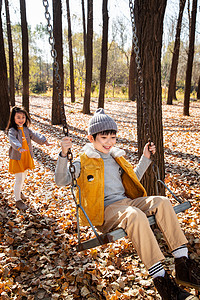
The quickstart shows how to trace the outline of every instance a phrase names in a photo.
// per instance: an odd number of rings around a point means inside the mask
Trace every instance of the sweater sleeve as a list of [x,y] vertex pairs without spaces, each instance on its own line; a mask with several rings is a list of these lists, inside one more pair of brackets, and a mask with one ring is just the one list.
[[45,136],[32,130],[29,128],[28,127],[30,137],[33,141],[41,145],[43,144],[47,141]]
[[143,155],[142,155],[140,159],[138,164],[134,170],[135,173],[139,181],[141,180],[144,174],[150,165],[152,161]]
[[17,150],[22,147],[22,145],[19,140],[18,140],[16,135],[17,131],[13,128],[10,128],[8,132],[8,136],[10,144],[13,148],[13,149]]
[[[61,157],[61,155],[59,155],[55,171],[55,181],[58,186],[65,186],[71,184],[72,180],[71,175],[69,169],[68,161],[67,157]],[[77,160],[73,162],[73,164],[75,167],[75,177],[77,178],[79,177],[81,168],[80,161],[78,158]]]

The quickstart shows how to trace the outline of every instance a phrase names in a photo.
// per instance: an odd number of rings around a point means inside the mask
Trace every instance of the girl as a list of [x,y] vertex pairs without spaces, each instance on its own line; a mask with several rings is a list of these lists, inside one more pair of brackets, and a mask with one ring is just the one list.
[[8,133],[9,141],[11,145],[9,151],[9,159],[10,157],[9,166],[9,171],[11,174],[15,174],[15,178],[14,193],[16,202],[16,206],[18,209],[25,210],[28,208],[22,200],[25,199],[22,193],[21,194],[22,187],[28,171],[28,169],[34,169],[33,154],[31,140],[39,144],[45,144],[48,146],[51,144],[47,141],[45,136],[37,133],[28,128],[31,122],[30,116],[25,109],[16,106],[11,109],[10,116],[6,130]]

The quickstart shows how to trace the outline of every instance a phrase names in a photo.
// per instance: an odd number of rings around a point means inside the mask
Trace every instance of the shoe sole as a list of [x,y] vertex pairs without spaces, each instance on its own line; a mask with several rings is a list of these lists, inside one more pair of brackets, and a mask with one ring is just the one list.
[[25,211],[29,208],[27,207],[28,208],[23,208],[19,207],[16,206],[17,209],[23,211]]
[[193,288],[198,291],[200,291],[200,286],[198,285],[192,284],[188,282],[182,281],[176,278],[175,281],[176,279],[176,283],[177,283],[184,286],[188,287]]
[[197,291],[200,291],[200,286],[198,285],[192,284],[189,282],[181,281],[181,280],[176,278],[175,270],[173,270],[172,275],[174,276],[176,283],[187,287],[193,288]]

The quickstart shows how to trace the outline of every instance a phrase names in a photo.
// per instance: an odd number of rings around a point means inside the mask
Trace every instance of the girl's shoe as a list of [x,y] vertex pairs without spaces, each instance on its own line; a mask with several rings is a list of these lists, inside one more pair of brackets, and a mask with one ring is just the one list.
[[21,200],[17,200],[16,203],[16,207],[20,210],[27,210],[28,208],[28,206],[20,199]]

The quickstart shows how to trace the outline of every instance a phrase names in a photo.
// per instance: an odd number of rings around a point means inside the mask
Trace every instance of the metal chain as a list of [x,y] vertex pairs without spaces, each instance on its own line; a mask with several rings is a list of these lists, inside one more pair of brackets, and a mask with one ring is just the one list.
[[132,31],[133,35],[132,40],[134,47],[133,47],[135,55],[135,61],[137,69],[138,74],[138,78],[140,94],[142,103],[143,111],[144,123],[146,132],[147,140],[150,141],[150,131],[148,114],[147,109],[146,100],[145,102],[144,83],[143,78],[141,65],[140,52],[138,44],[138,40],[137,35],[135,21],[134,12],[134,8],[133,1],[131,0],[129,0],[130,13],[131,17],[132,27]]
[[[132,26],[133,40],[132,40],[134,47],[133,47],[135,55],[135,61],[137,69],[138,74],[138,78],[140,94],[142,103],[143,113],[144,123],[144,127],[146,131],[146,140],[151,143],[151,137],[149,121],[149,115],[147,109],[147,105],[145,97],[144,88],[144,83],[142,71],[140,55],[140,52],[138,44],[137,32],[135,22],[133,1],[129,0],[130,13],[131,17]],[[155,157],[151,154],[151,159],[153,163],[152,165],[155,178],[156,178],[155,184],[156,194],[159,195],[160,193],[159,194],[158,182],[161,182],[160,178],[159,169],[157,165]],[[158,179],[159,176],[159,181]]]
[[50,22],[51,18],[49,11],[49,4],[48,0],[43,0],[43,5],[45,8],[45,17],[47,21],[47,30],[49,34],[49,43],[51,47],[51,55],[53,59],[53,67],[55,74],[54,74],[56,86],[56,88],[58,96],[58,100],[60,105],[61,111],[61,116],[63,128],[63,131],[65,135],[68,135],[68,128],[65,115],[64,106],[62,100],[61,82],[61,78],[59,72],[59,65],[57,61],[57,52],[55,48],[55,40],[53,34],[53,28]]
[[[67,158],[69,162],[69,169],[72,179],[72,187],[77,187],[77,181],[75,175],[75,167],[72,162],[73,162],[73,155],[71,151],[71,149],[69,149],[67,154]],[[72,192],[74,200],[77,202],[74,196],[74,192],[73,194]]]
[[[57,60],[56,61],[57,56],[57,52],[55,49],[55,42],[53,34],[53,29],[51,24],[50,23],[51,18],[48,10],[49,6],[48,0],[43,0],[43,5],[45,8],[45,17],[47,21],[47,29],[49,33],[49,43],[51,46],[51,55],[54,60],[54,64],[53,64],[55,72],[55,80],[57,85],[56,88],[58,92],[58,98],[61,109],[61,110],[63,129],[65,136],[68,136],[68,128],[67,124],[64,110],[64,106],[61,100],[61,79],[59,73],[58,75],[59,66]],[[80,240],[79,216],[79,208],[81,209],[90,225],[98,240],[100,245],[104,243],[103,242],[101,238],[95,229],[93,225],[87,215],[87,214],[82,206],[81,201],[81,195],[80,188],[77,183],[77,181],[75,175],[75,167],[72,162],[73,162],[73,155],[71,151],[71,149],[69,149],[67,154],[67,158],[69,162],[69,170],[72,178],[71,189],[73,200],[74,200],[76,204],[77,216],[77,227],[78,235],[79,249],[81,249],[82,248]],[[77,202],[76,195],[75,196],[74,188],[78,189],[79,191],[79,203]]]
[[[61,84],[61,78],[59,72],[59,65],[57,61],[57,52],[55,48],[55,40],[53,34],[53,28],[50,22],[51,18],[49,11],[49,4],[48,0],[43,0],[43,5],[45,8],[45,17],[47,21],[47,30],[49,34],[49,43],[51,47],[51,55],[53,59],[53,66],[55,74],[54,73],[56,85],[56,89],[58,93],[58,100],[60,105],[61,111],[61,116],[63,128],[63,133],[64,131],[65,136],[68,136],[69,132],[65,114],[64,106],[62,101]],[[73,164],[72,163],[73,159],[73,155],[71,151],[71,149],[69,149],[67,155],[68,160],[70,164],[69,166],[69,170],[71,174],[72,178],[72,186],[76,188],[77,184],[75,176],[75,168]],[[73,192],[73,196],[74,198],[74,194]]]

